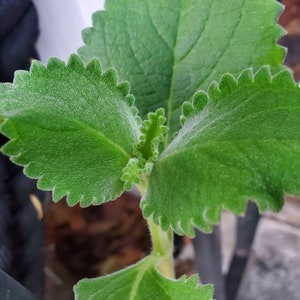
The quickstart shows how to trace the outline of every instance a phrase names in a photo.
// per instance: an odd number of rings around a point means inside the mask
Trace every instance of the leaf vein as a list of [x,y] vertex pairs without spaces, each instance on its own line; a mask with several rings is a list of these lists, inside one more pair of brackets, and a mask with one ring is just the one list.
[[[170,128],[172,111],[173,107],[172,108],[173,90],[174,81],[175,67],[175,59],[174,50],[173,51],[173,58],[172,69],[171,80],[170,85],[169,96],[167,100],[167,107],[166,111],[167,123],[168,128]],[[177,30],[176,33],[174,49],[177,49],[176,48],[178,41],[179,26],[181,18],[182,18],[182,1],[180,1],[181,5],[180,4],[179,12],[178,25],[176,29]],[[169,130],[166,134],[165,139],[165,147],[166,147],[169,141]]]
[[152,260],[149,259],[152,257],[148,257],[148,259],[146,258],[145,262],[149,261],[147,262],[149,263],[145,263],[145,265],[140,268],[136,276],[136,280],[135,280],[129,296],[129,299],[127,300],[134,300],[137,293],[137,292],[139,285],[143,278],[143,276],[146,272],[148,270],[150,263],[151,265]]
[[153,27],[157,34],[157,35],[163,42],[172,53],[173,51],[173,49],[171,47],[167,42],[164,37],[160,34],[158,29],[154,22],[153,21],[152,15],[150,9],[149,3],[150,2],[146,1],[146,4],[150,19],[152,27]]
[[[142,74],[143,74],[144,78],[148,78],[148,76],[145,72],[142,66],[141,67],[141,63],[137,57],[133,48],[132,42],[136,39],[130,38],[129,32],[131,31],[127,21],[128,16],[126,14],[125,19],[125,23],[127,30],[124,31],[126,32],[129,42],[129,46],[132,56],[136,62],[139,69]],[[148,80],[148,83],[151,87],[154,92],[156,90],[151,81]],[[126,10],[130,11],[129,10],[128,7],[127,2],[125,2]]]
[[238,29],[239,29],[244,13],[244,8],[246,1],[247,0],[243,0],[243,6],[240,11],[241,11],[239,20],[238,20],[237,24],[233,26],[233,31],[228,40],[227,44],[223,47],[221,55],[218,59],[216,59],[214,64],[211,67],[211,72],[204,76],[198,84],[196,89],[198,89],[203,83],[204,82],[209,80],[210,78],[215,76],[214,72],[217,67],[220,63],[221,61],[224,57],[233,41]]
[[211,16],[213,10],[212,9],[214,2],[214,0],[212,0],[209,2],[210,6],[211,7],[207,8],[208,12],[206,19],[203,21],[204,25],[202,29],[202,30],[199,31],[195,40],[194,41],[194,42],[189,49],[187,49],[186,53],[183,54],[175,63],[175,64],[179,64],[181,62],[189,55],[196,45],[200,42],[201,38],[201,36],[205,31],[207,27],[207,24]]

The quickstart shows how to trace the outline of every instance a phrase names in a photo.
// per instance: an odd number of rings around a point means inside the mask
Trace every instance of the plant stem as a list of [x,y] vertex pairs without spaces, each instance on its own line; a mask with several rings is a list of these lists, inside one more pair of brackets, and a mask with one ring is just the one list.
[[[159,225],[155,224],[151,217],[147,219],[149,231],[151,236],[152,246],[152,251],[151,256],[156,257],[158,262],[157,267],[162,274],[167,277],[171,278],[175,278],[174,266],[173,251],[173,232],[170,228],[166,231],[163,231]],[[137,187],[142,195],[145,194],[148,187],[148,177],[143,177]]]
[[160,226],[155,224],[151,217],[147,219],[148,223],[149,229],[151,236],[153,248],[152,249],[152,255],[160,258],[157,266],[160,272],[167,277],[171,278],[175,277],[174,269],[173,250],[173,232],[170,228],[168,231],[163,231]]

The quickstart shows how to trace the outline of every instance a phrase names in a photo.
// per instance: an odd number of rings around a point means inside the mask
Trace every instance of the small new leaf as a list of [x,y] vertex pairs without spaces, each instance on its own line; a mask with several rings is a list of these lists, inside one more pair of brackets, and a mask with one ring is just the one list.
[[80,201],[82,206],[101,203],[116,198],[124,189],[124,183],[121,179],[123,169],[131,158],[134,145],[139,141],[141,120],[137,116],[137,111],[133,104],[133,98],[129,93],[129,83],[118,83],[115,70],[109,70],[103,73],[97,60],[92,60],[86,67],[77,55],[72,55],[67,65],[55,58],[49,60],[47,67],[38,62],[33,63],[30,72],[17,72],[13,84],[1,84],[0,117],[6,119],[1,127],[1,132],[10,138],[10,142],[5,145],[2,150],[5,154],[9,155],[14,162],[25,167],[25,172],[29,177],[38,178],[38,185],[41,189],[52,190],[54,200],[58,200],[66,195],[68,203],[72,205]]
[[187,279],[188,278],[183,277],[178,280],[167,279],[158,272],[155,267],[155,261],[151,256],[146,258],[138,263],[118,272],[102,277],[94,279],[85,279],[80,281],[74,288],[76,300],[108,300],[106,299],[115,300],[125,299],[132,300],[146,300],[150,299],[169,300],[181,300],[185,299],[194,300],[212,300],[213,288],[209,285],[198,285],[198,280],[197,276],[193,276]]
[[218,84],[214,83],[209,87],[207,94],[200,92],[195,95],[193,103],[184,105],[184,125],[175,138],[161,154],[152,171],[147,192],[142,201],[143,212],[146,217],[152,215],[154,221],[166,229],[170,226],[179,234],[194,235],[194,226],[209,232],[214,224],[219,222],[221,211],[224,208],[239,214],[243,214],[247,200],[251,199],[257,202],[261,210],[268,208],[278,211],[283,205],[284,193],[300,195],[300,90],[292,78],[290,72],[286,70],[272,76],[268,67],[264,67],[254,76],[251,70],[244,71],[237,79],[229,74],[225,75]]
[[123,180],[125,184],[125,189],[129,190],[131,189],[133,184],[139,184],[142,179],[143,176],[149,176],[153,168],[153,162],[146,162],[143,160],[135,158],[131,158],[126,166],[123,170],[123,174],[121,178],[122,182]]
[[149,176],[151,172],[153,167],[153,163],[156,161],[159,154],[159,147],[169,127],[163,125],[166,121],[166,118],[164,114],[164,109],[161,108],[156,110],[154,113],[150,112],[148,116],[147,120],[143,121],[143,124],[141,128],[141,135],[139,141],[135,146],[133,152],[136,157],[131,159],[123,170],[123,174],[121,178],[125,183],[125,188],[130,189],[133,184],[139,184],[144,176]]
[[139,143],[135,147],[135,152],[137,156],[146,161],[150,161],[152,162],[156,161],[159,153],[159,147],[160,143],[164,140],[164,137],[168,130],[168,127],[164,125],[166,121],[166,118],[164,114],[164,110],[165,109],[161,108],[156,110],[154,113],[150,112],[147,117],[149,117],[143,122],[143,126],[141,128],[142,135],[141,135]]

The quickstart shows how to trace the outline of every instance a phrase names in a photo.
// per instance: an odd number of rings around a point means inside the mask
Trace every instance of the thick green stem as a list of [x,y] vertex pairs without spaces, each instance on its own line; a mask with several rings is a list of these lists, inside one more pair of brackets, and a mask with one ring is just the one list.
[[[159,225],[155,224],[152,218],[148,218],[147,220],[152,242],[152,252],[151,254],[153,257],[157,257],[158,264],[157,266],[160,272],[167,277],[171,278],[175,278],[174,266],[173,251],[173,232],[170,228],[168,231],[163,231]],[[146,192],[148,185],[148,177],[143,177],[139,185],[137,186],[141,194],[144,195]]]
[[164,275],[171,278],[175,277],[174,271],[173,248],[173,232],[170,228],[168,231],[163,231],[160,226],[156,225],[151,218],[147,219],[150,232],[152,241],[152,255],[160,258],[157,266],[160,272]]

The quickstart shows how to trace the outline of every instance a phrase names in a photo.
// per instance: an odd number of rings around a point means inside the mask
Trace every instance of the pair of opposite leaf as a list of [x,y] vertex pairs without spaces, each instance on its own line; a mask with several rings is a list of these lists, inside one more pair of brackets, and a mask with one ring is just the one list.
[[[299,149],[299,125],[298,116],[299,90],[288,71],[281,66],[285,51],[274,42],[282,35],[282,30],[275,22],[282,7],[275,1],[212,1],[204,0],[182,1],[111,0],[106,2],[106,10],[93,15],[94,27],[85,31],[83,36],[87,45],[78,51],[81,58],[73,54],[67,65],[55,58],[50,59],[46,67],[35,61],[29,72],[17,72],[13,84],[2,84],[0,88],[1,96],[0,113],[4,121],[0,130],[12,140],[3,147],[3,151],[16,163],[24,166],[26,175],[39,179],[39,188],[52,190],[55,202],[67,194],[69,204],[80,202],[82,206],[101,203],[116,198],[126,188],[146,177],[149,183],[141,204],[145,217],[151,216],[166,230],[170,225],[177,233],[193,235],[193,226],[209,231],[212,225],[219,221],[221,209],[225,208],[241,214],[248,199],[256,200],[262,210],[268,207],[277,210],[282,206],[283,192],[299,194],[299,168],[297,160]],[[129,79],[136,103],[126,82],[118,83],[116,72],[109,67],[115,67],[121,80]],[[182,129],[180,123],[179,112],[184,101],[190,101],[183,105]],[[94,56],[99,57],[85,64],[81,60],[88,61]],[[207,93],[196,91],[209,88]],[[106,71],[102,72],[98,59]],[[261,68],[262,63],[271,66]],[[156,112],[146,113],[160,107]],[[240,72],[251,65],[251,69]]]
[[[145,218],[150,216],[165,229],[171,226],[177,233],[193,235],[195,226],[207,231],[219,220],[222,207],[241,214],[249,198],[256,200],[261,210],[268,207],[278,210],[282,205],[284,192],[300,195],[300,92],[289,71],[282,68],[284,50],[275,43],[284,32],[275,22],[282,8],[275,0],[150,0],[106,0],[106,11],[96,13],[93,18],[93,27],[84,31],[85,46],[79,50],[79,56],[72,55],[67,65],[57,59],[51,58],[46,67],[35,61],[29,72],[17,72],[13,84],[0,84],[0,114],[2,121],[1,132],[11,139],[1,150],[16,163],[25,167],[25,174],[38,180],[39,188],[52,190],[55,202],[66,195],[70,205],[80,201],[82,206],[102,203],[115,198],[134,183],[139,184],[144,180],[147,184],[141,204]],[[157,258],[151,255],[135,266],[107,277],[79,283],[75,290],[78,299],[153,299],[192,299],[211,300],[211,287],[196,287],[195,278],[172,281],[162,277],[156,269]],[[135,100],[129,93],[129,85],[123,80],[129,80]],[[118,72],[120,84],[112,68]]]

